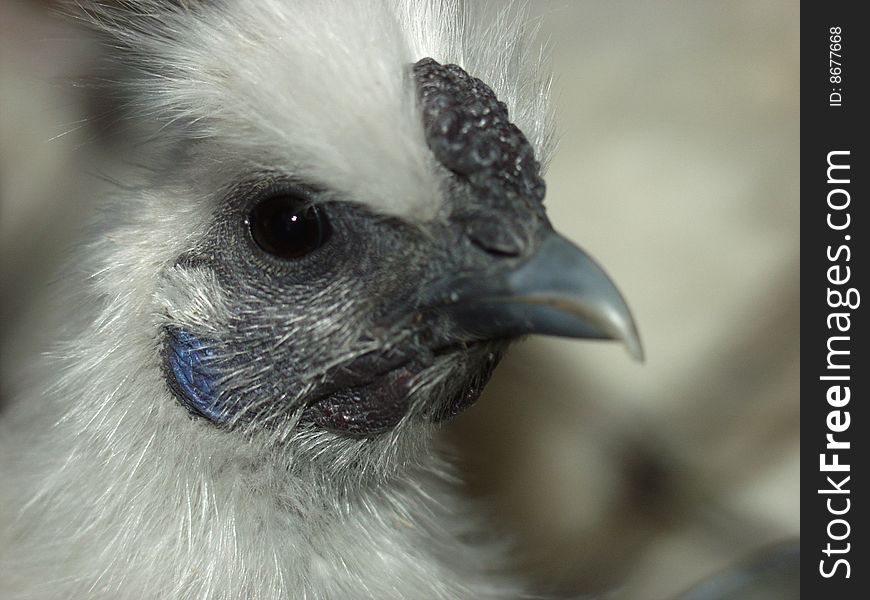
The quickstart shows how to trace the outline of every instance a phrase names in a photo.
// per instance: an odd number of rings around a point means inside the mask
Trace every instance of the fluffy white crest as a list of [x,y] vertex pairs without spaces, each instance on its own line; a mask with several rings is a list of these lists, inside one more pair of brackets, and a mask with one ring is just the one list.
[[124,2],[123,10],[97,5],[86,14],[119,48],[120,60],[133,70],[132,80],[126,82],[130,115],[138,121],[149,120],[167,132],[172,124],[186,126],[187,135],[219,140],[224,150],[263,168],[283,171],[379,211],[417,221],[435,217],[441,205],[442,187],[425,140],[409,65],[427,56],[444,63],[456,63],[492,87],[509,108],[511,117],[534,145],[538,160],[546,164],[552,140],[548,107],[549,78],[541,71],[541,54],[534,41],[535,28],[528,25],[528,10],[509,6],[501,11],[481,2],[466,6],[450,0],[254,0],[230,2]]

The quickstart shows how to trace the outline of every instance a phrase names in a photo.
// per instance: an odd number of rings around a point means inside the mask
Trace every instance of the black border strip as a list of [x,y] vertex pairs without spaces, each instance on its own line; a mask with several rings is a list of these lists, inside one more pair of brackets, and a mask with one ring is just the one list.
[[866,249],[870,230],[867,207],[870,170],[866,140],[869,107],[866,80],[870,71],[867,55],[870,23],[858,17],[862,2],[804,2],[801,8],[801,331],[802,335],[801,394],[802,479],[801,484],[801,589],[805,598],[863,599],[870,588],[870,534],[867,530],[868,494],[870,483],[866,466],[870,452],[867,403],[870,399],[867,317],[870,290],[866,285],[868,265]]

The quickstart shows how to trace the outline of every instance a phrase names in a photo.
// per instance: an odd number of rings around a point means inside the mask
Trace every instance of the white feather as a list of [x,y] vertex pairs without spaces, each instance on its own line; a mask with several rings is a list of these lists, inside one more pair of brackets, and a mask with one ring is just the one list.
[[339,194],[389,214],[416,220],[433,219],[441,204],[441,189],[424,138],[414,87],[409,79],[409,65],[428,55],[443,63],[454,62],[490,85],[509,108],[513,122],[529,137],[541,162],[547,162],[553,141],[548,105],[549,78],[529,34],[535,30],[525,20],[527,10],[494,10],[484,2],[467,5],[448,0],[264,0],[239,2],[211,2],[166,12],[164,2],[132,2],[139,10],[120,14],[95,8],[88,16],[131,52],[127,57],[139,74],[129,86],[133,114],[138,121],[150,121],[159,128],[188,124],[190,136],[219,140],[225,152],[266,168],[288,169],[306,181],[326,183]]

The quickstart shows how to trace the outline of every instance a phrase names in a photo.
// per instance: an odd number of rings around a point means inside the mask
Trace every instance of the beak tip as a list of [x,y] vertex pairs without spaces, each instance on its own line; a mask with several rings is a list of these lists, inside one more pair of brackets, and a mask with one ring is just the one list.
[[621,308],[614,316],[611,312],[611,321],[604,321],[607,333],[606,337],[621,342],[631,357],[639,363],[645,363],[645,352],[635,323],[626,304],[622,301]]
[[634,360],[641,364],[645,363],[645,353],[638,335],[636,333],[632,336],[628,337],[623,340],[627,351]]

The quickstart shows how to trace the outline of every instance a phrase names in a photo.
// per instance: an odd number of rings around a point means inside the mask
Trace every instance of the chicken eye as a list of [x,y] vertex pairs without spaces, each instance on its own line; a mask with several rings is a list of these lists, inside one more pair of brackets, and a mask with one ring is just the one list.
[[295,259],[312,252],[327,242],[331,231],[328,221],[323,211],[306,199],[290,194],[282,194],[268,197],[257,204],[251,211],[247,219],[251,234],[257,245],[267,253],[283,259]]

